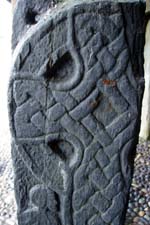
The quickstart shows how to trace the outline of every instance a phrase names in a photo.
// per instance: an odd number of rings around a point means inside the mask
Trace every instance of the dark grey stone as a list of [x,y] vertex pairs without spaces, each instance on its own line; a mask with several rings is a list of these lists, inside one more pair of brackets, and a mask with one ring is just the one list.
[[9,102],[10,122],[12,134],[12,155],[15,173],[15,189],[18,208],[18,225],[123,225],[128,197],[128,193],[131,182],[134,153],[138,137],[140,121],[141,103],[144,86],[142,82],[143,78],[143,58],[145,10],[145,4],[139,1],[130,2],[110,2],[93,0],[81,1],[71,1],[50,10],[52,1],[48,0],[36,1],[18,0],[14,14],[12,46],[14,50],[12,72],[9,89]]
[[[19,41],[31,26],[31,25],[35,25],[40,19],[43,14],[49,9],[52,8],[52,9],[59,3],[64,1],[62,0],[17,0],[16,3],[14,10],[13,29],[16,32],[13,32],[12,39],[12,48],[14,49]],[[9,2],[11,1],[9,0],[8,0]]]

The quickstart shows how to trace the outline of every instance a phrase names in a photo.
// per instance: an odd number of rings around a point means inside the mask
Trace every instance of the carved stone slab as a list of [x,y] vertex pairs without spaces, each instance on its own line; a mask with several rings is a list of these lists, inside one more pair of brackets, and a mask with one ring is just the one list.
[[14,162],[16,199],[18,206],[18,217],[19,225],[123,225],[126,211],[126,207],[131,180],[134,152],[139,130],[141,102],[143,90],[142,80],[143,72],[144,18],[145,5],[141,3],[124,3],[102,2],[92,1],[76,1],[57,8],[42,16],[38,23],[31,26],[16,47],[14,52],[12,74],[9,89],[9,104],[12,135],[12,157]]

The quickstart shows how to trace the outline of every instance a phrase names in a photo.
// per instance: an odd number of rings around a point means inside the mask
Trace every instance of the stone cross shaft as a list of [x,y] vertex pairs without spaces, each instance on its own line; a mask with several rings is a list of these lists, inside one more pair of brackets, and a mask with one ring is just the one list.
[[61,2],[54,7],[51,0],[18,0],[14,8],[13,31],[12,39],[13,57],[12,70],[9,87],[9,110],[12,139],[12,156],[15,174],[15,189],[18,208],[18,225],[123,225],[125,216],[129,190],[132,176],[134,155],[138,137],[140,121],[141,103],[143,92],[143,51],[145,30],[143,25],[145,20],[145,3],[138,1],[130,2],[87,0],[80,0]]

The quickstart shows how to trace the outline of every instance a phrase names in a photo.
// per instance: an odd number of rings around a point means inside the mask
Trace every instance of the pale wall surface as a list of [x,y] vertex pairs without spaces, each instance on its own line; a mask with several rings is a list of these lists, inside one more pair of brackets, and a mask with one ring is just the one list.
[[144,54],[145,61],[144,65],[145,75],[145,89],[143,101],[142,111],[141,126],[140,137],[145,140],[148,140],[150,137],[150,21],[149,21],[147,26],[146,33],[146,40]]
[[150,0],[146,0],[146,13],[149,13],[150,11]]

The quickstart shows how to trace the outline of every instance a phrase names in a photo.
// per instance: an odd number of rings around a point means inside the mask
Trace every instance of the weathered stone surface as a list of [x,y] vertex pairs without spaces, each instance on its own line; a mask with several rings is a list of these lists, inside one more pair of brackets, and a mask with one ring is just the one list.
[[9,102],[12,137],[12,154],[15,171],[15,185],[19,225],[31,225],[35,224],[42,225],[123,225],[132,171],[132,161],[139,131],[139,120],[143,88],[142,84],[143,74],[144,16],[145,5],[141,3],[120,3],[90,1],[74,1],[50,13],[29,29],[14,51],[12,75],[9,90]]
[[62,0],[21,0],[17,0],[15,3],[14,11],[13,28],[14,31],[12,37],[12,48],[14,49],[16,45],[23,36],[25,33],[30,27],[38,22],[43,14],[49,9],[54,7],[54,6],[60,2],[64,1]]

